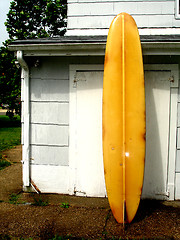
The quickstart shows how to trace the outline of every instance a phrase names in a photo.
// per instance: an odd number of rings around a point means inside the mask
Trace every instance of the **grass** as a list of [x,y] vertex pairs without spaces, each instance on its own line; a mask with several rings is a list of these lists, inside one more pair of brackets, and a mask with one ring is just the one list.
[[42,197],[38,195],[39,196],[34,197],[34,203],[32,203],[32,205],[37,206],[48,206],[49,204],[48,200],[42,198]]
[[18,194],[12,193],[9,197],[9,203],[14,204],[18,204],[19,195]]
[[11,165],[11,163],[4,158],[5,157],[0,154],[0,170],[1,170]]
[[21,117],[17,116],[12,120],[10,120],[8,116],[0,115],[0,170],[1,170],[11,165],[11,163],[7,161],[5,157],[1,154],[2,151],[13,148],[15,146],[20,144],[21,142],[21,123],[20,118]]
[[17,118],[14,120],[10,120],[9,117],[2,115],[0,115],[0,152],[2,152],[4,150],[9,149],[15,146],[20,144],[21,142],[21,129],[20,125],[21,125],[20,121],[20,117],[18,115]]

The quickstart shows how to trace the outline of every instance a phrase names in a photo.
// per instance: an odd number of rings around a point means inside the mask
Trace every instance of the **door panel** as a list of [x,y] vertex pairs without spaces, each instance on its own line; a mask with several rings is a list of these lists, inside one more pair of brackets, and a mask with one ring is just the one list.
[[169,129],[169,117],[170,95],[170,84],[169,80],[170,75],[170,71],[145,71],[145,82],[146,104],[146,151],[145,170],[143,190],[143,197],[157,198],[156,199],[164,197],[166,190],[167,173],[168,159],[168,151]]
[[[92,70],[90,65],[86,67],[77,66],[78,70],[74,68],[71,72],[70,93],[70,165],[74,172],[71,179],[71,187],[76,195],[89,196],[105,196],[106,193],[105,188],[103,168],[102,145],[102,97],[103,75],[103,71]],[[167,192],[167,184],[170,178],[172,179],[175,172],[171,163],[175,162],[175,145],[176,138],[175,133],[176,129],[176,125],[170,125],[170,120],[176,122],[176,112],[171,109],[175,109],[176,101],[172,99],[171,87],[177,87],[177,82],[172,83],[168,80],[172,77],[171,65],[166,70],[166,66],[160,71],[162,65],[147,65],[151,67],[145,73],[146,108],[146,154],[145,171],[143,193],[143,198],[149,198],[162,199],[166,198]]]
[[77,74],[77,79],[79,79],[77,83],[77,170],[76,193],[77,195],[100,196],[105,196],[104,177],[103,167],[102,146],[102,91],[103,75],[102,71],[100,72],[81,72]]

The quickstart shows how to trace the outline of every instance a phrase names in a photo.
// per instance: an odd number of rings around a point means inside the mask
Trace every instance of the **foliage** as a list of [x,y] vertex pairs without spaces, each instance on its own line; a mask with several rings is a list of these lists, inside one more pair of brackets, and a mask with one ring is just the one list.
[[13,111],[15,108],[16,112],[16,113],[20,114],[20,103],[19,105],[20,99],[20,89],[21,85],[20,80],[20,69],[16,69],[15,63],[16,59],[14,57],[14,53],[9,51],[7,47],[8,43],[10,43],[10,41],[5,41],[4,46],[0,48],[0,103],[4,103],[9,105],[9,108],[8,113],[10,118],[14,117]]
[[7,28],[7,31],[9,34],[10,39],[25,39],[40,38],[57,36],[64,35],[66,28],[67,3],[67,0],[13,0],[10,5],[10,10],[7,16],[7,20],[5,24]]
[[[51,239],[48,240],[64,240],[77,239],[77,238],[75,238],[71,237],[71,235],[63,236],[56,235]],[[82,239],[83,240],[83,238],[78,238],[79,239],[79,240]]]
[[41,196],[37,195],[39,196],[34,197],[34,203],[31,205],[38,206],[48,206],[49,204],[48,200],[43,200]]
[[14,204],[18,204],[19,195],[18,194],[12,193],[9,197],[9,203]]
[[66,30],[67,6],[67,0],[13,0],[10,4],[10,9],[7,15],[7,19],[5,23],[7,30],[9,34],[9,40],[6,41],[0,49],[0,104],[4,103],[9,105],[9,109],[7,113],[10,118],[14,118],[14,109],[19,116],[21,107],[19,103],[20,101],[21,84],[20,77],[20,69],[17,69],[15,65],[16,58],[14,57],[14,53],[9,51],[7,46],[14,40],[19,40],[36,38],[40,38],[60,36],[64,35]]
[[63,208],[69,208],[70,206],[70,204],[68,203],[62,203],[61,206]]
[[0,239],[3,240],[11,240],[11,237],[10,236],[5,234],[6,235],[0,234]]

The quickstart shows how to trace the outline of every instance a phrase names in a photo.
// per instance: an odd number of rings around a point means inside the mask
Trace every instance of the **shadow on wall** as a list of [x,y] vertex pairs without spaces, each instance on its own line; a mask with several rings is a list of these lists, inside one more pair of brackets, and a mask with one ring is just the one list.
[[169,114],[170,92],[169,87],[168,76],[169,72],[161,71],[145,71],[145,80],[146,102],[146,153],[145,172],[143,189],[142,198],[148,198],[165,199],[166,188],[168,159],[168,149],[169,127]]

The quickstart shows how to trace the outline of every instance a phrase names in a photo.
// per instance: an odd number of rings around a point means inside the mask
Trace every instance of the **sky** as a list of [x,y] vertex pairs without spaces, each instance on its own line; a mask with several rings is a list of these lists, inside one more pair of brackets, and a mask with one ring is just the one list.
[[13,0],[0,0],[0,46],[2,46],[2,42],[4,42],[7,38],[8,40],[8,33],[6,31],[6,27],[4,26],[4,22],[5,22],[7,17],[6,15],[9,11],[10,2]]

